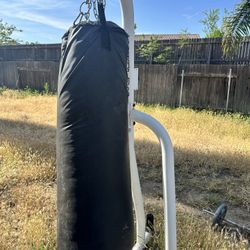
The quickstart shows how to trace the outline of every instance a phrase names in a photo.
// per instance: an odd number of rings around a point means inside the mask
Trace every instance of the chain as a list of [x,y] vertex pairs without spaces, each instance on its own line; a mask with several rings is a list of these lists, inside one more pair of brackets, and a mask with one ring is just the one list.
[[93,12],[96,19],[97,20],[99,20],[98,9],[97,4],[98,6],[98,4],[97,0],[93,0]]
[[[106,0],[85,0],[80,6],[79,10],[79,14],[75,20],[74,23],[75,26],[77,21],[79,18],[79,23],[82,21],[83,17],[87,23],[88,22],[90,21],[90,13],[92,6],[93,8],[93,12],[95,17],[97,21],[99,21],[98,8],[98,3],[102,3],[105,9],[106,4]],[[84,13],[82,9],[84,5],[85,7],[86,5],[87,9]]]
[[[88,22],[90,17],[90,11],[92,7],[92,2],[91,0],[87,0],[85,1],[81,4],[79,9],[80,13],[81,15],[82,13],[82,16],[80,20],[81,23],[83,17],[85,17],[86,22]],[[87,11],[85,12],[82,11],[83,5],[86,5],[87,7]]]
[[93,3],[93,12],[96,19],[97,20],[99,20],[98,9],[98,3],[104,4],[103,5],[104,9],[106,5],[106,0],[94,0],[92,1]]
[[[91,0],[87,0],[85,1],[81,4],[79,9],[79,13],[76,19],[74,20],[73,25],[75,26],[77,21],[78,21],[79,18],[79,22],[78,22],[79,24],[82,20],[84,16],[86,22],[89,22],[90,15],[90,11],[92,6],[92,2]],[[87,9],[84,13],[82,9],[83,7],[83,5],[86,5],[87,7]]]

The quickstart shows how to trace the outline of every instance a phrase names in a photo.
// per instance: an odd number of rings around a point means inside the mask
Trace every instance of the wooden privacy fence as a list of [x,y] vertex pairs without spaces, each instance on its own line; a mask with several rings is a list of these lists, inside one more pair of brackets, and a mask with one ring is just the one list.
[[250,113],[250,66],[230,65],[186,65],[182,67],[175,65],[139,65],[139,88],[136,94],[136,101],[145,104],[161,104],[173,107],[182,106],[200,108],[208,108],[218,110],[223,110],[246,113]]
[[[183,106],[199,108],[207,108],[231,111],[235,112],[250,113],[250,66],[234,65],[201,65],[197,64],[180,66],[172,64],[166,65],[138,65],[139,69],[139,88],[136,92],[136,101],[147,104],[161,104],[173,107]],[[50,91],[57,91],[57,80],[59,63],[51,61],[10,61],[8,62],[0,62],[0,86],[6,86],[10,88],[24,88],[27,86],[34,89],[43,90],[46,82],[48,83]]]
[[[171,64],[238,64],[250,65],[250,38],[246,39],[241,44],[234,56],[227,58],[223,58],[222,45],[222,38],[200,38],[198,39],[178,39],[160,40],[160,42],[162,49],[167,46],[171,48],[171,51],[168,57],[168,63]],[[60,58],[61,52],[60,50],[61,44],[35,44],[33,45],[18,45],[0,46],[0,61],[49,61],[58,62]],[[146,63],[145,58],[140,58],[138,51],[138,47],[150,41],[138,40],[135,43],[135,63]]]
[[49,83],[50,91],[57,91],[57,80],[59,64],[60,56],[61,55],[60,44],[35,44],[33,45],[16,45],[0,46],[0,86],[4,85],[11,88],[25,88],[27,85],[31,88],[39,90],[43,90],[45,83]]
[[42,90],[44,89],[45,83],[49,84],[50,91],[57,91],[57,82],[59,63],[51,61],[9,61],[7,62],[0,62],[0,86],[6,86],[10,88],[18,88],[22,89],[27,86],[33,89]]
[[8,45],[0,46],[0,61],[54,61],[58,62],[60,60],[61,52],[61,44],[43,44],[25,45],[21,45],[17,44],[19,45]]
[[[200,39],[170,40],[163,40],[159,41],[163,50],[166,46],[170,48],[170,52],[168,56],[168,62],[171,64],[227,64],[237,64],[250,65],[250,38],[246,39],[240,44],[239,48],[234,55],[224,59],[222,47],[222,38],[198,38]],[[137,52],[135,58],[135,63],[146,63],[146,59],[139,56],[138,49],[142,44],[145,44],[149,41],[145,41],[135,41],[135,47]]]

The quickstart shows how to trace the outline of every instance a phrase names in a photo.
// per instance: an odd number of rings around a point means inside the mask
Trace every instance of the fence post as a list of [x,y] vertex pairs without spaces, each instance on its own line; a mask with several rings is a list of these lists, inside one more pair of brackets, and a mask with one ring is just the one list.
[[230,92],[230,88],[232,76],[232,68],[230,68],[228,78],[228,86],[227,93],[226,108],[226,113],[228,111],[229,97]]
[[183,86],[184,80],[184,70],[182,70],[181,77],[181,86],[180,90],[179,103],[179,107],[181,107],[182,101]]

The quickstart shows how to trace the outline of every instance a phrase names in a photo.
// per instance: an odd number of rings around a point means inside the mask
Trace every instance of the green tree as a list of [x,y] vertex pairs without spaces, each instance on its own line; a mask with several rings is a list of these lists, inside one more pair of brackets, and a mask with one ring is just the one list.
[[23,32],[15,27],[17,26],[11,25],[7,24],[9,23],[4,23],[2,19],[0,19],[0,45],[4,45],[17,44],[21,42],[11,37],[14,32]]
[[182,30],[181,28],[180,34],[180,38],[178,42],[178,45],[181,47],[185,46],[188,42],[188,38],[187,38],[190,33],[188,30],[188,28],[183,28]]
[[178,48],[180,52],[179,57],[178,64],[180,64],[182,60],[185,46],[188,46],[188,38],[187,38],[190,33],[187,28],[183,28],[185,29],[182,29],[180,33],[181,35],[181,37],[178,42]]
[[223,49],[224,55],[232,55],[237,49],[242,41],[246,36],[250,36],[250,0],[242,0],[235,8],[233,12],[228,15],[225,19],[223,26],[224,35],[223,38]]
[[220,19],[220,13],[219,9],[210,9],[212,10],[205,11],[203,12],[204,16],[205,17],[201,20],[200,21],[204,26],[203,32],[205,33],[205,37],[207,38],[211,38],[222,37],[223,35],[222,29],[220,27],[219,29],[218,23]]
[[170,56],[172,52],[172,48],[169,46],[167,46],[161,50],[157,56],[155,56],[153,60],[157,63],[164,64],[169,63],[170,61]]
[[138,50],[140,56],[144,58],[151,64],[154,62],[159,63],[166,63],[169,61],[169,57],[171,53],[171,47],[168,46],[163,48],[162,47],[160,43],[156,38],[152,37],[151,37],[150,41],[147,43],[141,45]]
[[152,64],[154,57],[154,56],[160,49],[160,45],[159,41],[155,38],[153,38],[151,37],[150,41],[148,43],[144,44],[141,45],[138,50],[140,56],[144,58],[151,64]]

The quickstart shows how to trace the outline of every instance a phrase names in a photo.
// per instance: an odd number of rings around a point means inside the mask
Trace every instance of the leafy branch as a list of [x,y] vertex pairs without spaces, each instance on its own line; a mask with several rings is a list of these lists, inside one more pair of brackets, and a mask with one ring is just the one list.
[[2,19],[0,19],[0,45],[4,45],[17,44],[21,42],[17,40],[12,38],[11,35],[15,32],[22,32],[22,30],[17,29],[16,26],[12,25],[7,24],[9,23],[4,23]]
[[243,0],[240,4],[236,5],[235,9],[230,15],[225,18],[225,21],[223,25],[224,34],[223,41],[223,51],[225,56],[231,55],[236,51],[240,44],[243,40],[245,36],[249,36],[250,34],[250,0]]

